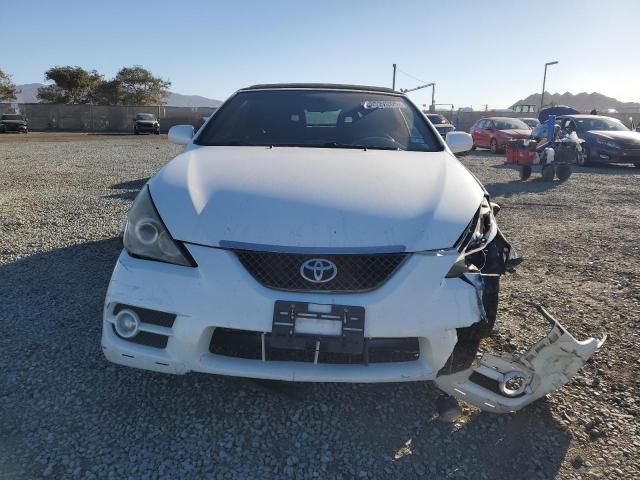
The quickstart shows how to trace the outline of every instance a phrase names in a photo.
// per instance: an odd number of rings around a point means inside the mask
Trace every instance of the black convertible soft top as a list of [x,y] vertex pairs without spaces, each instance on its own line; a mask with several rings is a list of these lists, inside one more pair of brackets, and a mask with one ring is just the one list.
[[280,84],[258,84],[242,89],[243,90],[275,89],[322,89],[345,90],[355,90],[388,93],[396,94],[400,95],[400,93],[390,88],[383,87],[359,85],[341,84],[319,83],[282,83]]

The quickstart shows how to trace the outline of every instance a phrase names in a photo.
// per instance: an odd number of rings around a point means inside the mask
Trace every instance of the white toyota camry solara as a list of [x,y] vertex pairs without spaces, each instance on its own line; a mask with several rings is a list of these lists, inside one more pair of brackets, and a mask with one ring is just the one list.
[[453,155],[472,148],[468,133],[450,132],[445,141],[409,98],[391,89],[349,85],[285,84],[250,86],[233,94],[195,135],[192,126],[174,126],[168,139],[186,148],[157,172],[142,189],[128,214],[123,240],[124,248],[113,271],[104,306],[102,348],[110,362],[179,375],[192,371],[265,379],[326,382],[386,382],[432,380],[448,394],[494,412],[512,412],[566,383],[602,343],[595,338],[578,342],[541,306],[538,311],[552,325],[548,334],[520,356],[477,354],[481,338],[490,332],[496,318],[500,276],[515,265],[518,257],[495,224],[498,209],[477,179]]

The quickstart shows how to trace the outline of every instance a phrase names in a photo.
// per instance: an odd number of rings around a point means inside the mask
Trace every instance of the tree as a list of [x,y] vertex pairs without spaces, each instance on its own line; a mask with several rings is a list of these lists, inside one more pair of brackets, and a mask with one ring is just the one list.
[[16,94],[20,92],[17,90],[15,85],[11,80],[11,76],[7,74],[6,75],[2,69],[0,69],[0,101],[11,100],[16,99]]
[[155,76],[148,70],[138,65],[131,67],[124,67],[119,71],[114,80],[118,86],[118,103],[125,105],[165,105],[165,101],[171,82]]
[[114,79],[115,80],[104,81],[100,82],[94,89],[91,95],[91,103],[99,105],[118,105],[120,94],[118,81]]
[[82,104],[91,103],[93,92],[103,81],[102,77],[96,70],[87,71],[80,67],[64,66],[57,66],[48,70],[45,74],[45,78],[54,82],[54,84],[45,86],[38,89],[38,98],[44,102],[51,103]]

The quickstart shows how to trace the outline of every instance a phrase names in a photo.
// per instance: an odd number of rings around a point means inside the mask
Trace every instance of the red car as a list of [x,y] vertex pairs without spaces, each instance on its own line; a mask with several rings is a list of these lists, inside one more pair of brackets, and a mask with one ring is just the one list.
[[503,151],[508,141],[514,139],[524,139],[531,138],[532,130],[527,124],[517,118],[501,117],[491,117],[478,120],[472,127],[470,132],[473,139],[473,150],[477,147],[485,148],[489,148],[493,154]]

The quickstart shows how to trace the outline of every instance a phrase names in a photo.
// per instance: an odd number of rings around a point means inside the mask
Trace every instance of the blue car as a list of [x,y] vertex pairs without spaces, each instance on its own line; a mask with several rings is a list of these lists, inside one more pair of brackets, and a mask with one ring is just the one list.
[[640,132],[631,131],[618,120],[610,117],[594,115],[564,115],[557,118],[557,122],[562,130],[569,132],[575,131],[579,137],[585,141],[583,145],[583,153],[578,156],[576,161],[580,165],[584,166],[594,163],[631,163],[640,168]]

